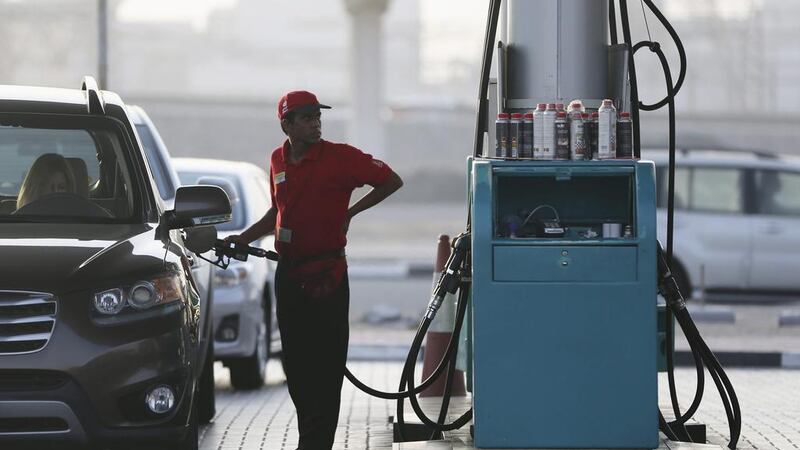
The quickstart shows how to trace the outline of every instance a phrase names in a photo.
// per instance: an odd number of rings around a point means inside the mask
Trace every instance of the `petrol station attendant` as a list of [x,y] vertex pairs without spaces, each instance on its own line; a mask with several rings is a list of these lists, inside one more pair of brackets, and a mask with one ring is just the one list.
[[[228,241],[247,243],[274,232],[276,250],[281,256],[276,273],[277,318],[281,335],[285,370],[289,392],[296,409],[299,429],[299,450],[324,450],[332,447],[337,426],[349,335],[349,288],[345,253],[346,237],[351,219],[359,213],[378,204],[402,186],[402,180],[387,164],[350,145],[321,140],[321,109],[331,108],[319,103],[315,95],[306,91],[291,91],[278,101],[277,111],[281,126],[288,139],[272,152],[270,170],[272,206],[261,219],[239,235],[229,236]],[[374,188],[351,206],[350,201],[353,190],[366,184]]]

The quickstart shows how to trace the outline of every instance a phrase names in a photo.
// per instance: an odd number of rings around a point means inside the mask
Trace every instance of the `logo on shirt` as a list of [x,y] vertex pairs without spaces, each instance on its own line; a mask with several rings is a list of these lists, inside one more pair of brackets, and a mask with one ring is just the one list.
[[282,113],[285,114],[288,110],[288,101],[286,100],[284,100],[282,104]]
[[286,180],[286,175],[285,170],[284,172],[280,172],[274,175],[274,181],[276,185],[282,183]]

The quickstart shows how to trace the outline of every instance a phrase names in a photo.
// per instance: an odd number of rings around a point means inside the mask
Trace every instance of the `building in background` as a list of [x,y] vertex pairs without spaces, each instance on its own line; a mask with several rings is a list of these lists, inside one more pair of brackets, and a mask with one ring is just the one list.
[[[148,110],[177,156],[225,156],[265,165],[267,151],[283,138],[274,113],[275,100],[286,90],[303,87],[314,91],[335,109],[325,112],[324,132],[327,138],[345,141],[350,97],[348,51],[348,16],[343,0],[284,1],[242,0],[221,3],[208,14],[204,27],[194,27],[188,20],[167,22],[121,20],[119,10],[137,0],[108,0],[111,20],[109,27],[109,87]],[[678,142],[725,147],[744,147],[794,152],[800,135],[795,124],[800,117],[800,47],[796,45],[800,32],[793,19],[800,16],[800,2],[779,0],[657,0],[682,38],[688,54],[689,71],[678,101]],[[410,181],[401,196],[416,190],[423,193],[436,181],[436,192],[450,192],[453,199],[462,200],[464,159],[471,151],[486,6],[484,0],[391,0],[383,25],[385,149],[394,167]],[[74,87],[85,74],[97,72],[97,2],[84,0],[0,0],[0,83]],[[637,56],[641,98],[650,104],[664,96],[663,75],[655,57],[644,49]],[[643,135],[650,145],[659,146],[666,142],[665,112],[642,114]],[[663,43],[677,78],[678,63],[673,44],[654,16],[647,14],[652,38]],[[648,37],[639,8],[630,8],[633,37],[638,40]]]

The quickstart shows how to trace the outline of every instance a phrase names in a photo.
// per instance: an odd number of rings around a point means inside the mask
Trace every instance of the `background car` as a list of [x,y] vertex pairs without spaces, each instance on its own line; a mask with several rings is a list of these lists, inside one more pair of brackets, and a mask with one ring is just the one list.
[[[721,295],[740,294],[800,294],[800,261],[796,253],[800,245],[800,167],[800,159],[759,152],[732,152],[701,150],[678,151],[676,156],[674,238],[675,271],[681,281],[681,291],[688,292],[705,287],[709,294]],[[660,241],[666,246],[667,169],[668,153],[663,150],[643,153],[643,158],[653,160],[657,167],[658,193],[658,228]]]
[[[251,389],[263,386],[268,358],[279,355],[281,348],[274,301],[274,267],[271,261],[252,257],[244,262],[232,260],[228,269],[215,268],[214,334],[216,357],[230,369],[231,382],[235,389]],[[250,163],[206,159],[174,158],[173,163],[183,184],[220,184],[228,191],[232,206],[232,221],[217,226],[221,237],[239,233],[263,217],[271,204],[269,179],[264,170]],[[267,249],[274,249],[274,236],[268,236],[250,244]]]
[[[157,189],[158,196],[162,199],[167,210],[173,207],[176,191],[180,184],[179,178],[172,164],[172,158],[154,123],[142,107],[135,105],[127,105],[128,115],[139,137],[146,160]],[[206,252],[205,259],[198,257],[189,258],[191,270],[200,295],[201,324],[200,343],[201,353],[203,360],[212,362],[208,370],[213,372],[214,347],[212,315],[214,296],[214,281],[212,265],[208,260],[212,257],[212,252]],[[200,423],[208,423],[216,413],[213,375],[202,379],[203,385],[201,391],[204,399],[198,412]]]
[[197,449],[200,411],[208,411],[214,393],[203,389],[214,369],[203,347],[200,285],[191,273],[192,248],[200,251],[213,242],[215,230],[193,224],[223,220],[230,212],[229,200],[218,188],[207,186],[178,188],[175,198],[176,210],[165,210],[124,104],[115,93],[98,90],[95,80],[85,77],[82,90],[11,86],[0,86],[0,253],[5,257],[0,262],[0,422],[0,447],[16,448],[5,441],[32,440],[93,446],[158,444],[180,449]]

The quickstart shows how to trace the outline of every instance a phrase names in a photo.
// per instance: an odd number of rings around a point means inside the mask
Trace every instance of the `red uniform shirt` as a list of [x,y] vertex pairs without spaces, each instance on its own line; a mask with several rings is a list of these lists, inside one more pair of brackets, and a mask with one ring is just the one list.
[[[342,229],[353,190],[366,184],[374,186],[383,183],[392,170],[386,164],[351,146],[322,140],[310,147],[302,160],[297,165],[289,162],[288,139],[283,145],[274,150],[271,156],[270,179],[272,203],[278,209],[275,246],[278,253],[289,258],[303,258],[344,248],[347,241]],[[291,242],[285,242],[281,240],[281,228],[291,230]]]

